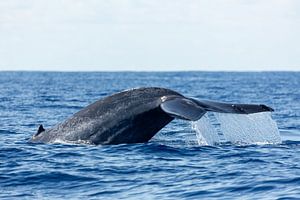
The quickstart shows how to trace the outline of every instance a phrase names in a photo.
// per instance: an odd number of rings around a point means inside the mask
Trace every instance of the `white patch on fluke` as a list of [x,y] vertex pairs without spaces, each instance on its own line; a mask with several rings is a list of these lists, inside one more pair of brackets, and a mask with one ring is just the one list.
[[199,145],[213,145],[222,143],[226,142],[230,142],[234,144],[244,145],[253,144],[278,144],[282,142],[276,122],[271,118],[271,112],[264,112],[246,115],[242,114],[236,114],[220,113],[208,112],[200,119],[198,121],[192,122],[192,126],[196,133]]

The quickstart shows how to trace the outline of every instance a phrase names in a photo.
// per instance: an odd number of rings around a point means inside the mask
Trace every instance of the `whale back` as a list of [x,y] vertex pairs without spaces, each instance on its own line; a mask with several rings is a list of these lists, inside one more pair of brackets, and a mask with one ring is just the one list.
[[[126,90],[112,95],[99,100],[91,104],[80,111],[74,114],[74,116],[83,117],[91,117],[91,118],[103,115],[104,114],[113,114],[114,112],[129,108],[134,109],[134,107],[138,106],[140,110],[145,110],[149,109],[149,106],[154,107],[159,106],[160,102],[161,102],[160,97],[170,95],[182,96],[182,95],[172,90],[167,89],[163,88],[149,87],[151,88],[141,88]],[[143,109],[144,105],[147,106]]]
[[32,141],[51,142],[62,141],[78,143],[103,144],[136,143],[146,142],[151,139],[154,135],[174,118],[162,111],[159,105],[161,104],[161,97],[170,95],[177,96],[182,96],[182,95],[174,91],[168,89],[151,87],[152,88],[141,88],[128,90],[106,97],[95,102],[84,108],[62,123],[37,135],[32,138]]
[[162,111],[159,106],[161,103],[161,97],[171,95],[182,96],[182,95],[172,90],[161,88],[155,88],[141,88],[128,90],[118,93],[97,101],[74,115],[75,119],[78,118],[82,119],[86,118],[93,119],[97,119],[97,131],[89,131],[94,134],[87,134],[87,137],[82,139],[89,141],[94,144],[109,144],[132,143],[140,143],[149,141],[155,134],[167,124],[175,118]]

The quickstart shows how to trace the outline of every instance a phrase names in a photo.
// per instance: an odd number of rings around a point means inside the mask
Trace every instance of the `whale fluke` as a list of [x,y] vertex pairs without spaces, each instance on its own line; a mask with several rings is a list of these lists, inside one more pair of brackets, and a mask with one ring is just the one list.
[[186,120],[195,121],[201,118],[206,112],[203,108],[199,106],[193,101],[189,99],[181,97],[163,97],[163,99],[162,97],[163,103],[160,104],[161,109],[168,114],[173,117]]
[[216,102],[204,100],[198,100],[191,98],[185,97],[177,92],[169,89],[152,87],[145,88],[140,88],[132,89],[117,93],[99,100],[81,110],[65,121],[51,128],[46,130],[41,124],[38,131],[31,139],[32,142],[62,142],[81,143],[98,145],[101,144],[141,143],[149,141],[156,133],[175,118],[193,121],[200,119],[207,111],[225,113],[248,114],[260,112],[269,112],[274,110],[266,105],[240,104],[236,104]]
[[217,112],[224,113],[246,114],[249,114],[261,112],[270,112],[274,111],[272,108],[262,104],[258,105],[252,104],[235,104],[229,103],[217,102],[205,100],[196,100],[194,99],[197,105],[201,107],[207,111]]
[[168,96],[170,97],[162,97],[162,102],[160,106],[163,111],[167,113],[171,116],[177,118],[186,120],[195,121],[199,120],[207,111],[223,113],[245,114],[249,114],[261,112],[274,111],[273,109],[265,105],[243,104],[236,104],[217,102],[202,100],[202,101],[190,98]]

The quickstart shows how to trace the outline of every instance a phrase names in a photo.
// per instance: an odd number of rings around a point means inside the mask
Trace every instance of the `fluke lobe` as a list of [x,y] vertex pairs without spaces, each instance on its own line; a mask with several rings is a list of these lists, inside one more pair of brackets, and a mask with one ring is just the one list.
[[117,93],[99,100],[81,110],[65,121],[49,129],[44,129],[42,125],[39,128],[37,133],[31,138],[30,142],[40,142],[51,143],[62,142],[94,144],[94,145],[105,144],[138,143],[143,143],[148,141],[161,129],[175,118],[193,121],[200,119],[207,111],[226,113],[247,114],[260,112],[273,111],[273,109],[264,105],[238,104],[223,103],[203,100],[198,100],[186,97],[172,90],[163,88],[147,87],[149,88],[142,88],[132,89]]

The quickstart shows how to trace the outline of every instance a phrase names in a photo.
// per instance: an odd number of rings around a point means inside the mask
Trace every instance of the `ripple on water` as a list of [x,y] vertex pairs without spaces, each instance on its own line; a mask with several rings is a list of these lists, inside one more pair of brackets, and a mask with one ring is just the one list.
[[[0,136],[0,199],[158,199],[296,199],[300,198],[300,124],[299,83],[300,73],[222,73],[203,72],[127,73],[38,73],[0,72],[0,117],[1,121]],[[48,127],[60,122],[90,103],[106,95],[125,89],[141,86],[161,86],[177,90],[188,96],[219,101],[246,103],[263,103],[271,105],[276,111],[271,114],[278,124],[283,143],[271,145],[240,145],[229,143],[223,143],[217,146],[198,146],[195,134],[191,129],[190,123],[178,120],[171,123],[147,144],[114,145],[98,146],[62,144],[34,144],[27,141],[41,123]]]

